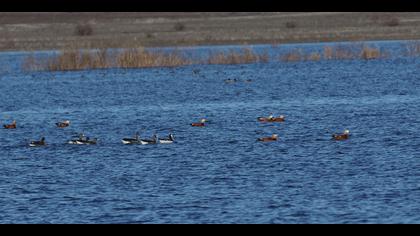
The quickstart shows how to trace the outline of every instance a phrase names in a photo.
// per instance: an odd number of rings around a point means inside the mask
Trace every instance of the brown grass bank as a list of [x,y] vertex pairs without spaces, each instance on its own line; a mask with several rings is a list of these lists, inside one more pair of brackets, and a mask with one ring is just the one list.
[[80,48],[133,48],[139,45],[146,47],[181,46],[235,44],[235,45],[263,43],[272,44],[310,42],[328,42],[402,39],[411,40],[420,39],[420,14],[416,12],[122,12],[2,12],[0,16],[0,50],[64,50],[75,44]]

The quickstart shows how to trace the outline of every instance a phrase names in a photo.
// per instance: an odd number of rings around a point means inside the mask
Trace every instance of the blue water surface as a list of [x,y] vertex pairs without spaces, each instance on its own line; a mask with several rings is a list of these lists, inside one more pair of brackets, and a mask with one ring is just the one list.
[[[420,61],[416,58],[396,57],[374,60],[341,60],[290,62],[272,61],[268,63],[237,65],[194,65],[175,68],[116,69],[64,72],[26,72],[19,69],[24,53],[3,53],[0,57],[4,69],[0,77],[0,124],[18,120],[18,130],[0,129],[0,223],[420,223]],[[137,131],[145,138],[157,133],[161,137],[172,132],[177,140],[172,144],[126,146],[121,143],[122,138],[131,136]],[[99,139],[97,146],[81,146],[65,144],[79,131]],[[286,116],[286,123],[260,124],[255,118],[271,114]],[[341,142],[331,141],[331,133],[350,129],[351,139]],[[48,146],[41,148],[29,148],[28,142],[45,136]],[[256,138],[279,134],[279,142],[259,143]],[[71,127],[57,130],[54,123],[65,119],[71,120]],[[207,127],[192,127],[188,125],[204,117],[209,120]],[[375,42],[401,50],[402,42]],[[261,50],[277,50],[271,45],[257,45]],[[225,79],[238,79],[237,83],[225,83]],[[323,44],[305,46],[322,48]]]

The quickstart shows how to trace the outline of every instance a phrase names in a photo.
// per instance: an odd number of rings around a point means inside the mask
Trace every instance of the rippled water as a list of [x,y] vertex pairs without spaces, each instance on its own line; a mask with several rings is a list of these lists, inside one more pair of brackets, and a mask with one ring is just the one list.
[[[47,73],[43,72],[26,73],[19,71],[3,73],[0,79],[0,112],[1,124],[18,120],[18,130],[0,130],[0,223],[420,223],[420,123],[419,119],[420,95],[420,60],[407,58],[365,61],[355,60],[253,64],[245,65],[197,65],[184,67],[122,70],[117,69],[89,71]],[[155,132],[162,137],[173,131],[177,142],[167,145],[123,146],[120,140],[133,135],[138,130],[143,137],[151,137]],[[78,131],[100,139],[97,146],[76,146],[65,144]],[[280,124],[260,124],[255,120],[272,112],[276,115],[285,114],[287,121]],[[331,132],[341,132],[346,128],[350,129],[351,137],[348,141],[338,142],[330,140]],[[28,141],[38,139],[44,135],[49,145],[44,148],[28,148]],[[278,133],[281,140],[271,143],[257,143],[256,138]],[[73,122],[68,129],[56,129],[54,123],[67,118]],[[189,123],[198,121],[202,116],[210,120],[207,127],[190,127]],[[12,62],[8,68],[14,68],[16,55],[2,55],[2,63]],[[228,84],[223,80],[236,78],[240,82]]]

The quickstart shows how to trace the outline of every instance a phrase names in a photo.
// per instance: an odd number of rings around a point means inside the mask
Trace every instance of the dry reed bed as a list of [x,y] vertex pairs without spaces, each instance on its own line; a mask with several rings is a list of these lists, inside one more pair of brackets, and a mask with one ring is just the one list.
[[413,57],[420,56],[420,41],[409,41],[405,46],[405,56]]
[[174,67],[195,64],[240,64],[266,62],[270,60],[267,52],[261,53],[256,53],[250,48],[245,48],[238,50],[223,51],[211,52],[208,57],[194,60],[183,55],[181,51],[177,50],[165,51],[149,51],[142,48],[136,48],[134,49],[125,49],[118,51],[113,51],[105,49],[88,50],[72,49],[63,51],[45,58],[36,57],[33,53],[24,60],[23,69],[29,71],[40,70],[57,71],[95,69],[112,68],[137,68],[160,67]]
[[[178,50],[160,51],[152,51],[140,48],[116,50],[100,49],[92,50],[70,49],[43,58],[37,57],[32,54],[25,59],[23,65],[23,69],[29,71],[55,71],[78,70],[93,69],[116,68],[136,68],[159,67],[173,67],[197,64],[236,64],[259,63],[265,63],[270,61],[270,57],[267,51],[261,52],[256,52],[247,46],[239,50],[217,51],[211,51],[207,56],[197,57],[184,55],[182,51]],[[358,43],[346,45],[326,46],[321,50],[317,51],[305,51],[301,48],[292,49],[282,53],[274,57],[284,62],[332,60],[367,60],[388,58],[390,54],[386,50]],[[420,41],[411,41],[406,44],[404,56],[420,56]]]
[[265,63],[269,61],[269,56],[267,51],[259,54],[254,52],[252,49],[248,48],[242,48],[239,52],[234,50],[230,50],[229,52],[218,52],[216,53],[212,52],[207,60],[207,64],[239,64],[260,63]]
[[322,59],[327,60],[350,60],[361,59],[366,60],[386,58],[389,57],[389,53],[385,51],[381,51],[379,48],[371,47],[364,45],[349,45],[347,46],[340,45],[336,46],[325,46],[322,52],[305,52],[301,49],[293,49],[289,52],[286,53],[279,56],[279,60],[287,62],[300,61],[318,61]]
[[72,70],[99,69],[110,68],[137,68],[167,66],[179,66],[191,64],[191,61],[181,55],[181,53],[177,51],[165,52],[150,52],[141,48],[135,49],[126,49],[119,51],[113,51],[106,49],[88,50],[69,49],[71,50],[62,51],[56,54],[43,58],[36,57],[32,54],[26,58],[23,64],[23,68],[30,71],[33,70],[61,71]]

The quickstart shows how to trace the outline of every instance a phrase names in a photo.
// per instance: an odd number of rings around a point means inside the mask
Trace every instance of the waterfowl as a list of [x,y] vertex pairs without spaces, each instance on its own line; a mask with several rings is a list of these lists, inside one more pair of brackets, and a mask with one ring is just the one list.
[[152,144],[157,144],[158,140],[158,138],[156,134],[154,135],[153,135],[152,139],[140,139],[140,143],[143,145]]
[[349,131],[347,128],[342,134],[332,134],[332,139],[339,141],[342,140],[347,140],[349,137],[350,132]]
[[91,139],[88,137],[86,137],[82,132],[79,136],[79,138],[74,140],[71,140],[67,143],[71,144],[80,145],[93,145],[97,143],[97,139],[95,138],[96,139]]
[[140,138],[138,133],[136,133],[134,137],[135,138],[124,138],[122,139],[122,143],[126,145],[129,144],[141,144]]
[[62,122],[57,122],[56,125],[58,128],[64,128],[69,126],[70,125],[70,121],[68,120],[66,120]]
[[7,129],[16,129],[16,121],[15,120],[11,123],[13,124],[10,124],[4,125],[4,128]]
[[282,115],[278,117],[274,117],[271,115],[268,117],[258,117],[258,121],[263,122],[283,122],[285,121],[285,117],[286,116]]
[[225,79],[224,82],[227,83],[234,83],[239,81],[235,78],[236,79]]
[[43,136],[40,141],[31,141],[29,144],[30,147],[34,147],[45,146],[46,144],[45,139]]
[[174,142],[174,136],[171,134],[169,134],[167,138],[165,138],[159,139],[159,143],[164,144],[169,144]]
[[204,119],[200,119],[202,120],[198,123],[192,123],[191,126],[197,126],[197,127],[201,126],[205,126],[205,122],[208,120]]
[[278,136],[277,134],[273,134],[271,137],[267,137],[259,138],[256,140],[263,142],[277,141],[278,140]]

